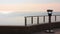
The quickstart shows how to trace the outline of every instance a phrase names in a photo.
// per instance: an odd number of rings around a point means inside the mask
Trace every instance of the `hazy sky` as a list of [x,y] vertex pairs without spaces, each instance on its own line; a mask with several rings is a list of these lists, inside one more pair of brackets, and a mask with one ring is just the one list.
[[60,0],[0,0],[0,11],[17,11],[22,12],[20,11],[24,12],[29,11],[27,12],[31,11],[35,11],[33,12],[38,11],[46,11],[48,9],[53,9],[55,11],[60,11],[60,7],[59,9],[60,5]]
[[[0,0],[0,25],[4,25],[5,24],[5,25],[22,25],[23,24],[24,25],[24,17],[19,17],[19,15],[20,13],[19,12],[24,12],[24,15],[25,15],[25,12],[40,12],[41,11],[42,12],[42,11],[46,11],[47,9],[53,9],[54,11],[60,11],[60,0]],[[16,14],[13,13],[13,14],[11,14],[11,12],[16,12]],[[15,15],[17,14],[18,16]],[[30,13],[32,15],[32,13]],[[13,17],[11,17],[12,15]],[[6,14],[8,14],[6,15]],[[18,14],[17,13],[18,13]],[[40,14],[40,13],[39,14]],[[59,14],[60,14],[60,13]],[[11,14],[11,15],[10,14]],[[28,14],[27,14],[28,15]],[[35,14],[34,14],[35,15]],[[10,17],[9,16],[10,16]]]
[[59,3],[60,1],[60,0],[0,0],[0,4],[16,4],[25,3],[23,4],[28,3],[28,4],[31,3],[38,4],[49,3]]

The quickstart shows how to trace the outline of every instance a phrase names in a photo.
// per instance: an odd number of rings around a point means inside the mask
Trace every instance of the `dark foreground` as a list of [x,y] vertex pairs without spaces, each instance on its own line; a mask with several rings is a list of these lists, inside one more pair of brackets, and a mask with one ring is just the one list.
[[33,33],[31,34],[60,34],[60,29],[54,29],[54,32],[52,33],[47,33],[44,31]]
[[30,26],[0,26],[0,34],[60,34],[60,22],[55,22],[57,23],[51,23],[52,28],[54,31],[54,33],[46,33],[43,31],[49,29],[49,24],[48,23],[46,24],[41,24]]
[[[46,33],[45,31],[35,32],[35,33],[27,33],[27,34],[60,34],[60,29],[54,29],[54,33]],[[22,34],[21,32],[18,31],[1,31],[0,34]],[[26,34],[26,33],[23,32],[23,34]]]

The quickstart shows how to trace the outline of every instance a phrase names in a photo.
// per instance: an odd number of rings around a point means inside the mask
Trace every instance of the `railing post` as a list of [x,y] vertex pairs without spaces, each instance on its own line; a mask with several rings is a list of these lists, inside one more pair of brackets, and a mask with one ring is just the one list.
[[43,18],[43,22],[45,22],[45,15]]
[[31,22],[33,25],[33,16],[31,16]]
[[37,16],[37,24],[39,24],[39,16]]
[[27,26],[27,17],[25,17],[25,26]]
[[55,17],[55,22],[56,20],[56,15]]

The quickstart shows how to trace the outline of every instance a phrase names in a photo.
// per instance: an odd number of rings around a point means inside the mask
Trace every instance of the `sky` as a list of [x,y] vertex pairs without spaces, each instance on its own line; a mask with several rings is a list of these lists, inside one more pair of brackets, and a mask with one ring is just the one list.
[[60,0],[0,0],[0,13],[1,11],[4,12],[4,11],[7,12],[5,11],[11,12],[9,11],[16,12],[35,12],[42,11],[46,11],[48,9],[53,9],[55,11],[60,11],[60,7],[59,9],[60,5]]
[[[39,12],[46,12],[47,9],[52,9],[53,11],[58,12],[60,11],[60,0],[0,0],[0,25],[24,25],[24,17],[22,17],[20,15],[25,15],[25,12],[29,12],[29,13],[26,14],[27,16],[30,13],[30,15],[34,14],[33,15],[38,15],[39,14],[40,15],[40,13]],[[24,14],[22,14],[18,12],[23,12]],[[35,14],[31,13],[30,12],[35,12]],[[12,12],[14,12],[13,14]],[[37,13],[36,12],[37,12]],[[57,13],[58,14],[58,13]],[[60,13],[59,14],[60,14]],[[13,17],[12,17],[13,16]],[[58,19],[59,19],[59,18]]]

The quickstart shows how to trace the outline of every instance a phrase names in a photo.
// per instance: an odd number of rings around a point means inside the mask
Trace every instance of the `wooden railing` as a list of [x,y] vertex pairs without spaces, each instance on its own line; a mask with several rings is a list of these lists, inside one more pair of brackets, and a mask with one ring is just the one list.
[[[37,24],[39,24],[39,20],[40,22],[39,17],[43,17],[43,21],[45,24],[45,18],[47,15],[43,16],[26,16],[25,19],[25,26],[27,26],[27,20],[28,22],[27,18],[30,17],[31,17],[31,23],[32,25],[34,20],[32,19],[35,17],[37,17]],[[55,16],[54,19],[55,17],[55,21],[56,23],[57,16],[60,16],[60,15],[53,15],[51,16]]]

